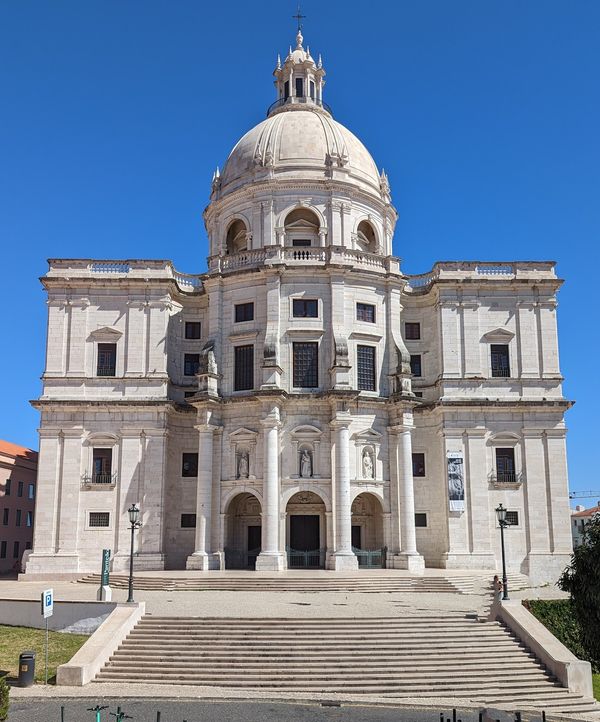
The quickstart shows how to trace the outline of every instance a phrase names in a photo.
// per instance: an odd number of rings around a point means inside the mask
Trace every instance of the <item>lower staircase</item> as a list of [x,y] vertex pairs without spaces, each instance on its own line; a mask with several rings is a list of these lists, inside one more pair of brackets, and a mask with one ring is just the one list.
[[275,692],[298,692],[312,694],[345,693],[351,695],[372,695],[390,700],[417,697],[429,702],[437,698],[455,698],[514,709],[536,708],[558,713],[597,713],[598,708],[593,700],[571,694],[553,679],[533,655],[498,622],[481,623],[476,618],[454,613],[442,615],[366,618],[297,619],[143,617],[97,676],[96,681],[197,685]]

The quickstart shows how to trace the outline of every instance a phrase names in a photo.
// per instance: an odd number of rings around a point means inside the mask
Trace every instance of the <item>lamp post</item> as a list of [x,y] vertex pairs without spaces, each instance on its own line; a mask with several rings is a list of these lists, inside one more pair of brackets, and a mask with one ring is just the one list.
[[133,564],[134,542],[134,535],[135,529],[141,527],[141,522],[139,521],[140,509],[135,503],[128,509],[128,514],[130,523],[131,537],[130,559],[129,576],[129,586],[127,603],[134,603],[133,592]]
[[506,569],[505,547],[504,540],[504,529],[508,526],[507,517],[507,508],[506,510],[501,503],[495,510],[500,528],[501,536],[502,569],[502,579],[503,591],[502,600],[509,600]]

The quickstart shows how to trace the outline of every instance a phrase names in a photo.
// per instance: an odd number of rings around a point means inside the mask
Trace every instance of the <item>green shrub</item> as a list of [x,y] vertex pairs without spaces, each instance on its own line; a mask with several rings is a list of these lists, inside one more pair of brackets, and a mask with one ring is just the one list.
[[524,606],[556,637],[574,654],[581,659],[587,660],[587,654],[582,642],[582,631],[571,600],[566,599],[562,600],[529,600],[523,602]]
[[9,694],[10,688],[6,681],[5,677],[0,677],[0,721],[4,721],[8,718],[9,704]]

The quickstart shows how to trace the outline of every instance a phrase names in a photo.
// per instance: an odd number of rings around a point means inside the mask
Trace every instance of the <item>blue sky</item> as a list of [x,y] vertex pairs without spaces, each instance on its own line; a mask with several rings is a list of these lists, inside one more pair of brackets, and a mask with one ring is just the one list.
[[[600,5],[597,1],[425,0],[363,3],[335,0],[303,2],[305,40],[314,54],[321,52],[328,75],[325,97],[338,119],[362,139],[389,176],[399,216],[394,247],[408,273],[425,272],[437,260],[553,259],[566,282],[559,296],[561,359],[566,395],[578,401],[567,417],[571,484],[574,489],[600,489],[597,457],[598,339],[594,324],[600,223]],[[274,96],[271,76],[277,52],[285,53],[295,34],[293,1],[207,3],[196,0],[21,0],[0,3],[0,240],[2,244],[4,299],[0,437],[37,448],[37,414],[27,402],[38,395],[43,367],[46,308],[38,277],[46,271],[46,257],[171,258],[179,270],[198,273],[205,268],[206,238],[201,219],[214,166],[222,163],[238,138],[261,119]]]

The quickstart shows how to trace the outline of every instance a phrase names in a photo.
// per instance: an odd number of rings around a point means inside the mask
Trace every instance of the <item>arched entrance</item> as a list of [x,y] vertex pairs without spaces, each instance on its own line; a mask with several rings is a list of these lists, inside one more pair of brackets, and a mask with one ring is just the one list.
[[325,503],[316,493],[309,491],[300,491],[292,496],[289,500],[286,507],[286,545],[289,569],[308,568],[324,568],[326,559],[326,512]]
[[361,493],[354,500],[352,504],[352,544],[353,550],[357,556],[360,567],[382,568],[386,566],[386,550],[384,546],[383,519],[383,510],[379,498],[373,494],[367,493]]
[[254,569],[257,557],[261,550],[261,506],[257,497],[250,493],[244,492],[233,497],[228,504],[225,516],[225,569]]

